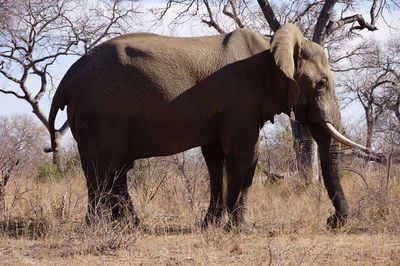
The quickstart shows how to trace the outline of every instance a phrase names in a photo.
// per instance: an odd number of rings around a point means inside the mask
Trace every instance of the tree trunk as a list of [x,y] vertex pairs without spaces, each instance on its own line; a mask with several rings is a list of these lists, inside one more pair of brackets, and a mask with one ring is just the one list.
[[367,129],[366,144],[366,148],[370,149],[372,145],[373,134],[374,126],[375,126],[374,123],[373,119],[367,117]]
[[0,217],[4,215],[5,213],[5,195],[4,193],[5,187],[0,184]]
[[57,149],[53,150],[53,164],[57,165],[58,169],[63,170],[62,154],[61,145],[61,139],[62,135],[58,132],[56,130],[55,134],[55,138],[56,148]]
[[301,125],[301,123],[296,120],[290,119],[293,137],[294,137],[294,149],[296,154],[297,166],[298,171],[303,180],[304,180],[305,184],[309,184],[319,179],[318,151],[316,142],[314,140],[308,127]]

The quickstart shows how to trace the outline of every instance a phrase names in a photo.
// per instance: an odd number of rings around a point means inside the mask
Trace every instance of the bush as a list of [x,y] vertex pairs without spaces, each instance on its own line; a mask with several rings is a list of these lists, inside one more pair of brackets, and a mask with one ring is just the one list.
[[66,156],[65,169],[67,171],[73,171],[80,170],[82,166],[81,165],[80,157],[78,153],[75,153],[71,154],[65,154],[69,156]]
[[36,180],[39,181],[43,182],[50,181],[56,181],[61,179],[62,177],[62,173],[58,167],[54,164],[50,162],[48,162],[44,164],[40,166],[39,167],[38,172],[36,176]]

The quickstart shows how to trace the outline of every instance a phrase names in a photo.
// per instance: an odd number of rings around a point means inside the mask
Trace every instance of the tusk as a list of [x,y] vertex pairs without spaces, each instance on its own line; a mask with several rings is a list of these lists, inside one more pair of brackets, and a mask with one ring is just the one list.
[[339,132],[335,129],[331,123],[325,122],[326,123],[321,123],[321,125],[326,131],[329,134],[335,139],[339,142],[345,145],[353,148],[362,150],[366,152],[369,152],[369,149],[350,140],[344,136]]

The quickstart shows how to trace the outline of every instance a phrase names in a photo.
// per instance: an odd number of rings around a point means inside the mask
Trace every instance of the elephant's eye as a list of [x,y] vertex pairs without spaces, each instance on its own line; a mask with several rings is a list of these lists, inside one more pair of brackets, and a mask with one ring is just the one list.
[[319,80],[316,85],[316,89],[319,90],[325,88],[327,84],[327,79],[323,78],[324,79]]

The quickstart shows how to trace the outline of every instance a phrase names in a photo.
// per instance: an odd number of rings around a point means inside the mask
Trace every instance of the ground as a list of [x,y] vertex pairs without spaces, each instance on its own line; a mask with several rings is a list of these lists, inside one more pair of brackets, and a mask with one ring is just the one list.
[[200,233],[169,235],[152,235],[138,234],[136,240],[129,246],[113,252],[109,251],[104,253],[92,251],[87,254],[72,242],[52,239],[32,241],[24,239],[1,239],[0,250],[0,256],[3,265],[24,265],[28,264],[41,265],[53,264],[58,265],[152,265],[160,264],[165,265],[298,265],[396,265],[400,262],[400,240],[398,235],[394,236],[389,234],[348,234],[344,232],[319,235],[302,236],[297,234],[278,236],[270,236],[266,234],[234,235],[221,232],[206,232]]

